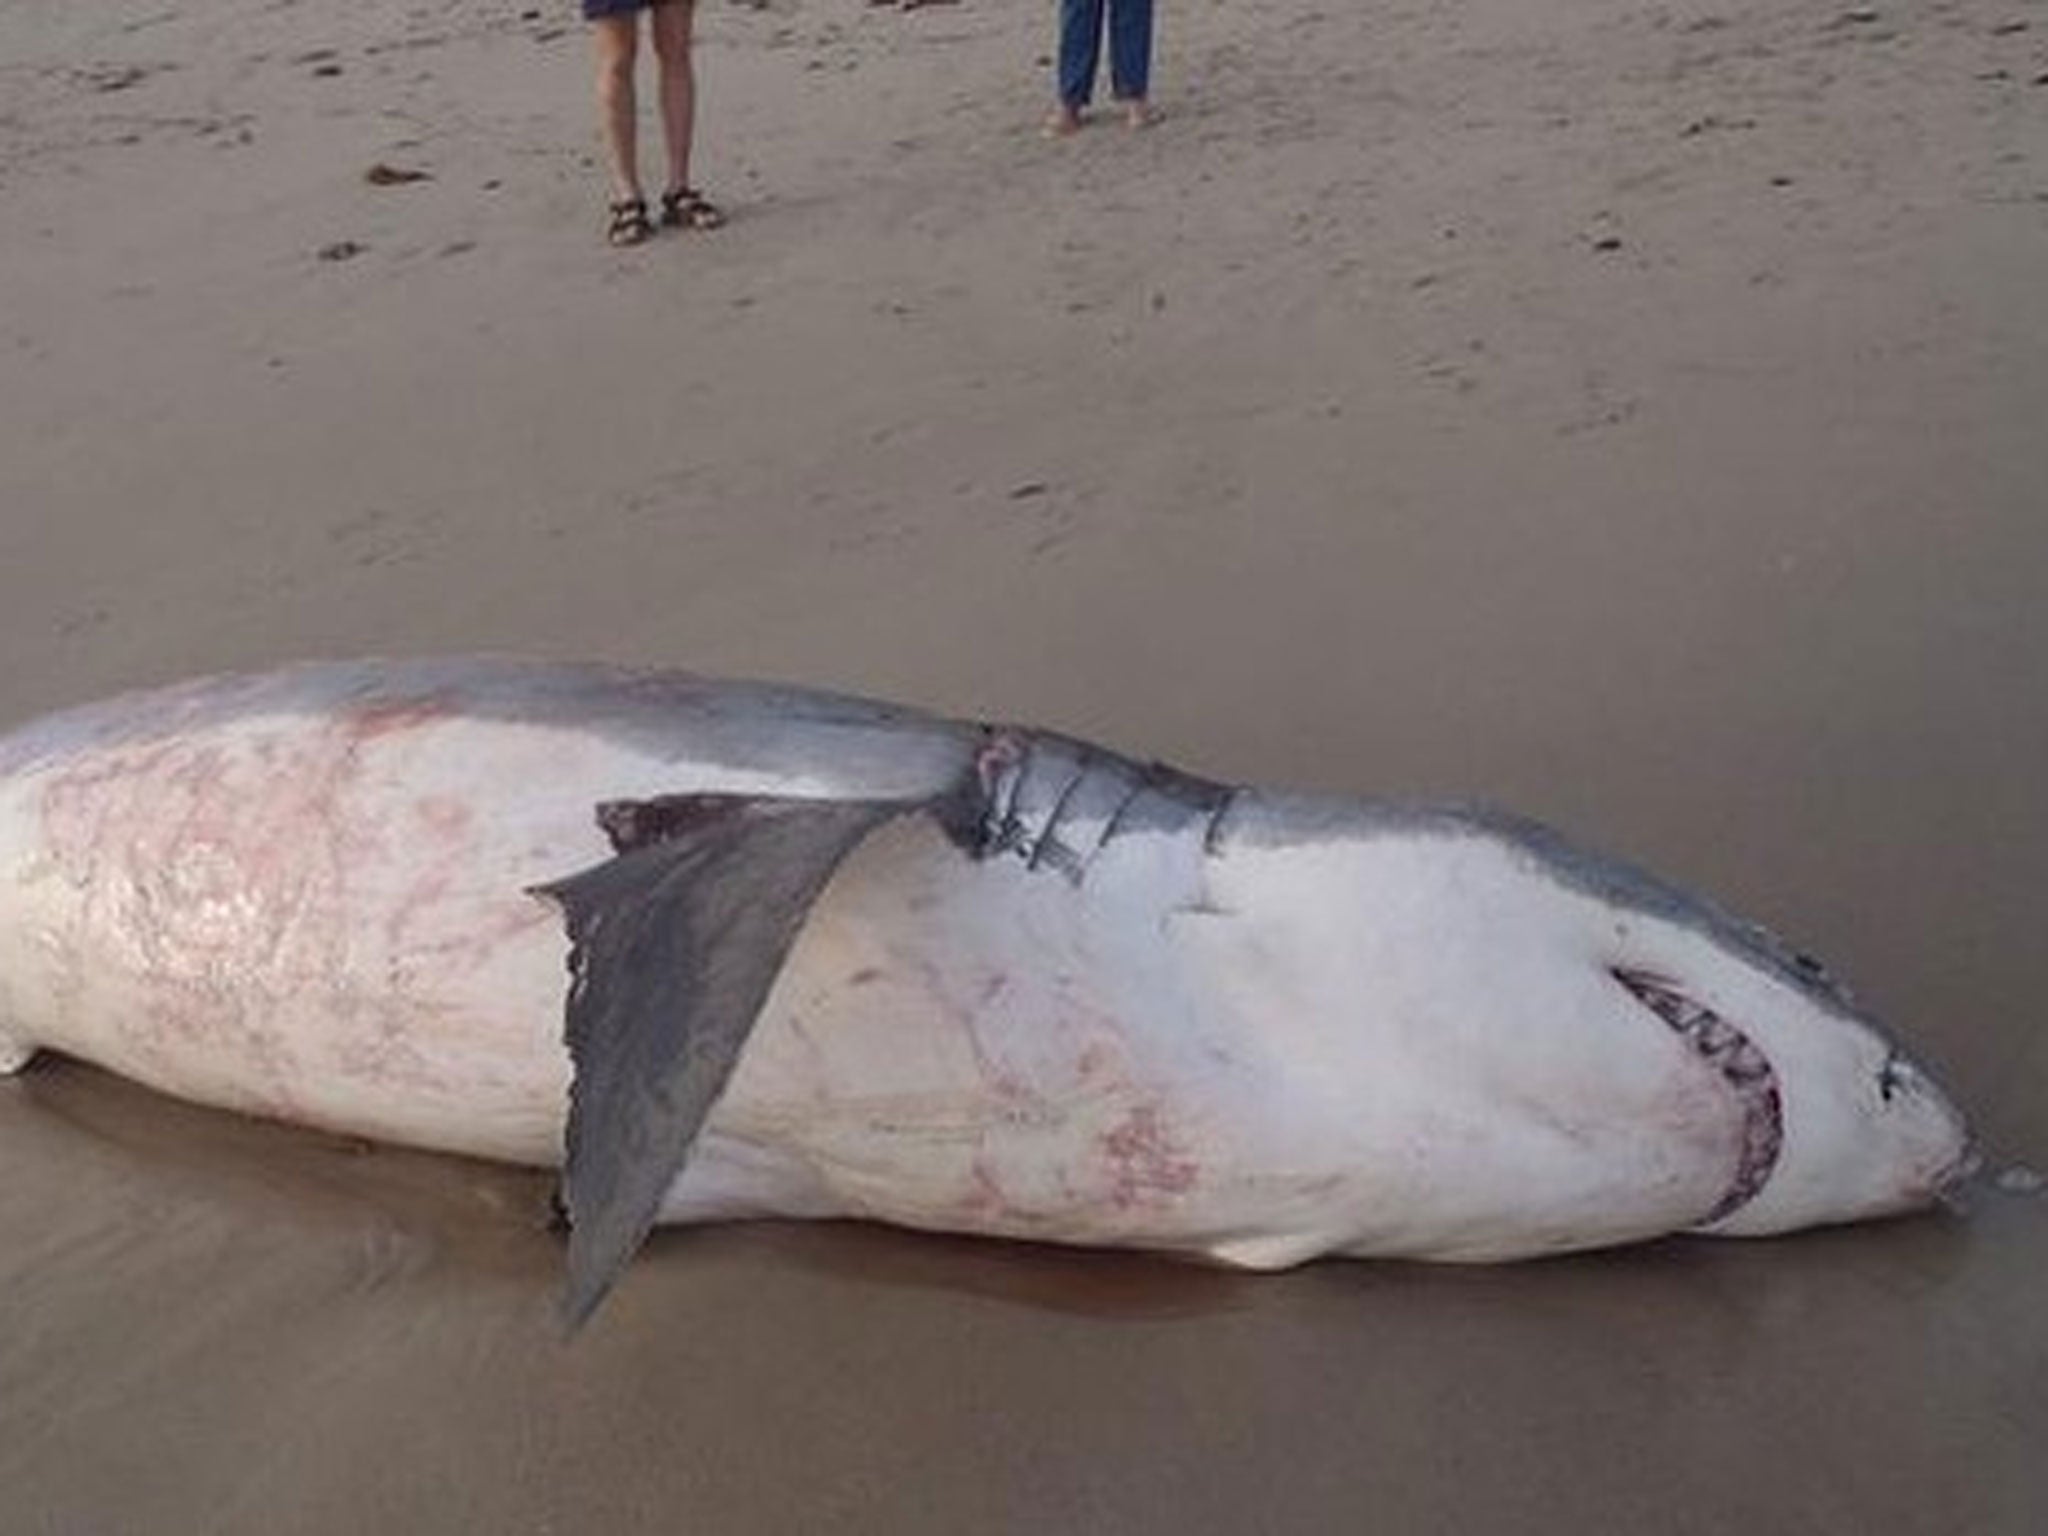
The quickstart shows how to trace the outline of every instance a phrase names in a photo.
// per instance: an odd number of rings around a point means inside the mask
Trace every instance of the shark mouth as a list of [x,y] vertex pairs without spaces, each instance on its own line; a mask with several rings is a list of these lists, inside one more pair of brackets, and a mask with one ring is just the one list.
[[1740,1104],[1743,1116],[1742,1142],[1735,1172],[1718,1202],[1697,1225],[1707,1227],[1727,1218],[1759,1194],[1777,1165],[1784,1138],[1782,1098],[1775,1072],[1767,1056],[1742,1031],[1653,973],[1612,967],[1612,977],[1676,1033],[1693,1054],[1720,1076]]

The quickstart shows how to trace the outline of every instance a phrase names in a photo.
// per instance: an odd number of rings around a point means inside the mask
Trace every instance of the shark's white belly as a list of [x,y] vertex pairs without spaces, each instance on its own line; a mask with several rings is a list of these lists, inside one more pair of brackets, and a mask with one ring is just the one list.
[[[1388,845],[1389,891],[1414,896],[1384,952],[1361,951],[1354,1006],[1335,1015],[1294,988],[1297,956],[1274,941],[1316,899],[1313,875],[1283,855],[1232,852],[1192,882],[1167,859],[1145,870],[1095,869],[1081,892],[1013,863],[969,864],[926,822],[887,828],[846,862],[811,917],[699,1151],[665,1207],[670,1218],[779,1212],[858,1215],[919,1227],[1188,1250],[1263,1268],[1332,1252],[1460,1259],[1504,1258],[1660,1233],[1699,1222],[1714,1206],[1739,1158],[1742,1116],[1717,1081],[1604,974],[1537,936],[1526,955],[1501,933],[1485,964],[1472,964],[1486,933],[1432,898],[1448,889],[1401,867],[1411,851]],[[1481,856],[1453,876],[1504,880],[1503,902],[1555,899]],[[1134,862],[1151,856],[1136,838],[1120,848]]]
[[[1650,1028],[1575,1054],[1554,1030],[1517,1029],[1516,1009],[1585,1014],[1585,999],[1532,995],[1544,973],[1502,974],[1502,954],[1527,927],[1502,926],[1483,958],[1460,950],[1476,932],[1401,933],[1392,909],[1348,1019],[1292,997],[1293,956],[1276,952],[1260,906],[1315,918],[1315,886],[1268,855],[1239,854],[1199,871],[1130,838],[1083,889],[1015,863],[964,860],[928,820],[887,827],[847,860],[813,913],[663,1216],[858,1215],[920,1227],[1192,1249],[1264,1264],[1331,1250],[1491,1255],[1616,1231],[1663,1230],[1708,1209],[1729,1155],[1730,1115],[1707,1081]],[[570,732],[489,721],[378,717],[246,721],[190,737],[82,756],[12,787],[11,898],[28,918],[8,925],[10,1030],[195,1101],[386,1140],[540,1165],[559,1161],[570,1064],[560,1040],[566,947],[556,915],[526,888],[608,856],[588,808],[601,799],[702,790],[803,795],[831,786],[699,770]]]

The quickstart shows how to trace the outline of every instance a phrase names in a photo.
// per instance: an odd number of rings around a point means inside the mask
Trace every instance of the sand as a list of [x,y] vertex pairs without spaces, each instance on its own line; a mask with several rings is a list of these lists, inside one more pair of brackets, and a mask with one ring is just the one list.
[[[2006,1164],[2048,1168],[2047,887],[2048,4],[1571,0],[1163,2],[1156,129],[1041,141],[1049,8],[984,0],[903,10],[839,0],[702,5],[703,181],[735,214],[724,232],[606,249],[581,28],[563,5],[0,0],[0,720],[187,672],[318,654],[498,647],[802,680],[1071,729],[1230,777],[1500,800],[1709,890],[1825,955],[1936,1064]],[[0,1529],[11,1532],[2037,1531],[2048,1503],[2048,1200],[1989,1191],[1950,1215],[1753,1245],[1698,1242],[1498,1271],[1328,1264],[1274,1280],[841,1226],[663,1235],[586,1334],[565,1344],[549,1323],[560,1255],[532,1176],[238,1122],[47,1059],[0,1091]]]

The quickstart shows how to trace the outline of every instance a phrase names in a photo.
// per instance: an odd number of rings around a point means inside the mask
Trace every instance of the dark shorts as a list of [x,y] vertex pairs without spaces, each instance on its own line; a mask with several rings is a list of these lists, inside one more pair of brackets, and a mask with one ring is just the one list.
[[582,10],[585,20],[630,16],[661,2],[661,0],[582,0]]

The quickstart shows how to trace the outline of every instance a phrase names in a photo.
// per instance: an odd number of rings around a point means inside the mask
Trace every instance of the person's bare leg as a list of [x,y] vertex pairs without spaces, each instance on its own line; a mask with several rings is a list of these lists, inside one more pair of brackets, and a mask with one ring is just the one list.
[[637,16],[630,14],[596,19],[593,24],[597,63],[597,89],[605,146],[609,157],[612,195],[616,202],[642,198],[637,166],[636,102],[634,77],[637,47]]
[[662,117],[669,168],[668,184],[662,199],[663,223],[699,229],[715,228],[724,221],[723,213],[694,189],[691,177],[696,101],[693,38],[695,0],[658,0],[651,10],[652,33],[659,66]]

